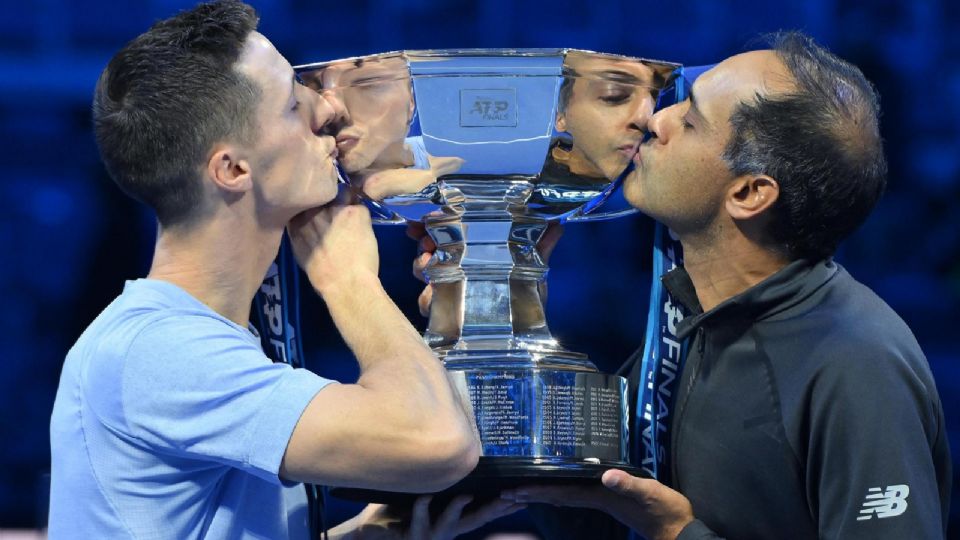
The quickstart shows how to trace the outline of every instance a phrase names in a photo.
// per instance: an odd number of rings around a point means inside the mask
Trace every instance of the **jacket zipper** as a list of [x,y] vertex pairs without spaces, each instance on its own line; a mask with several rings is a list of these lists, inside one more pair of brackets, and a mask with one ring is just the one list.
[[682,422],[683,415],[697,378],[699,375],[699,370],[704,358],[706,337],[703,326],[699,326],[694,338],[697,343],[697,356],[695,363],[688,363],[684,369],[691,369],[690,378],[685,389],[683,402],[677,404],[674,420],[676,424],[673,428],[673,439],[670,450],[671,458],[671,482],[675,487],[679,488],[678,482],[679,478],[678,471],[677,455],[681,440],[679,427]]

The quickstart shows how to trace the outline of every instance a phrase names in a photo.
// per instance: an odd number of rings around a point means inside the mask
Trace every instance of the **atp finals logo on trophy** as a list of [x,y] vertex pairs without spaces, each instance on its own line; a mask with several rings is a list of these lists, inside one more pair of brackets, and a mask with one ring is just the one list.
[[473,90],[465,89],[460,92],[461,115],[459,124],[464,127],[499,126],[513,127],[517,125],[516,93],[512,89],[492,90]]

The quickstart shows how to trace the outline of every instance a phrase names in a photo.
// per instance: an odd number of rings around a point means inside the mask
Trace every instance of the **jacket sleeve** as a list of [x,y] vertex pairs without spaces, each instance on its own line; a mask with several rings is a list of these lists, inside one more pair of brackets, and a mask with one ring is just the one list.
[[678,536],[676,540],[723,540],[723,538],[717,535],[702,522],[698,520],[695,520],[684,527],[684,528]]
[[942,407],[925,359],[878,349],[862,343],[858,350],[839,351],[834,361],[824,363],[810,391],[809,424],[807,447],[806,489],[812,512],[819,524],[819,537],[823,539],[876,540],[912,538],[919,540],[944,538],[950,485],[950,466]]

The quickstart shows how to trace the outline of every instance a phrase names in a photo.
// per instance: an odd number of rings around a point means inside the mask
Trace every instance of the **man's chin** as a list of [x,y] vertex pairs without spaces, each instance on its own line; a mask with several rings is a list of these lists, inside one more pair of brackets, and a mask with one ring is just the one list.
[[321,187],[312,190],[301,197],[300,204],[298,204],[297,213],[310,209],[324,206],[335,200],[338,194],[337,181],[333,179],[330,184],[326,183]]
[[325,188],[324,192],[318,194],[319,204],[313,206],[322,206],[327,204],[333,201],[337,197],[338,193],[337,183],[335,179],[331,187]]
[[642,210],[642,200],[639,174],[637,170],[635,169],[624,178],[622,189],[625,200],[632,206]]
[[363,170],[370,166],[373,161],[372,159],[367,159],[363,156],[354,153],[353,155],[347,154],[339,157],[339,162],[344,171],[349,175]]

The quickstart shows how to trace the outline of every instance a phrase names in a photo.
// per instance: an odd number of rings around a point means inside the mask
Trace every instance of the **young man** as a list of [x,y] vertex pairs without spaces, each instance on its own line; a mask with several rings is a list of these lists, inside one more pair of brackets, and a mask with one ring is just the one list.
[[[684,266],[663,277],[670,294],[693,314],[677,324],[678,335],[691,341],[672,415],[671,486],[610,470],[596,489],[525,487],[503,494],[509,500],[591,508],[602,511],[651,540],[726,538],[934,539],[944,535],[949,503],[950,465],[942,407],[925,358],[906,324],[880,299],[830,259],[838,244],[864,221],[885,189],[886,165],[879,132],[877,95],[860,71],[798,34],[785,34],[770,49],[733,56],[697,79],[687,100],[654,114],[647,126],[651,136],[634,158],[635,169],[623,184],[627,200],[677,233],[684,248]],[[582,530],[564,521],[567,513],[550,516],[565,526],[556,528],[558,538],[601,537],[597,521],[581,520]],[[635,390],[639,370],[628,367]]]
[[[104,71],[95,90],[93,113],[97,141],[105,166],[121,188],[156,211],[160,229],[148,278],[128,282],[122,294],[92,323],[66,357],[51,423],[52,483],[49,529],[51,538],[286,538],[304,528],[289,516],[282,488],[299,482],[428,493],[451,485],[474,468],[480,452],[471,413],[422,339],[385,293],[378,279],[377,245],[364,207],[328,205],[337,192],[336,143],[323,129],[342,112],[342,105],[298,84],[290,65],[256,29],[257,17],[249,5],[216,1],[160,22],[119,51]],[[248,323],[250,303],[276,253],[285,227],[290,233],[298,260],[361,366],[357,384],[339,384],[267,359]]]

